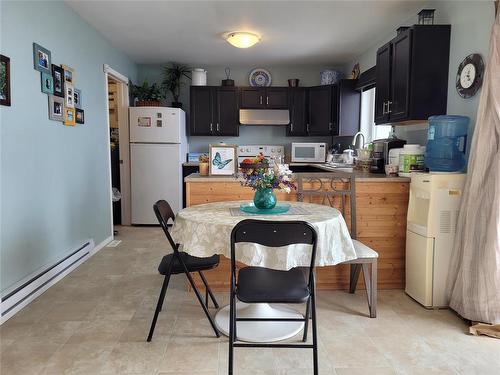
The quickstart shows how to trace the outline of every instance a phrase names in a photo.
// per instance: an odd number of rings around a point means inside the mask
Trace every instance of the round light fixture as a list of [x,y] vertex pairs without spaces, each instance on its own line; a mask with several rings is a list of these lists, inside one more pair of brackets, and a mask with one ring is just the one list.
[[247,32],[231,32],[226,35],[226,40],[232,45],[238,48],[247,48],[251,47],[260,41],[260,37],[255,34]]

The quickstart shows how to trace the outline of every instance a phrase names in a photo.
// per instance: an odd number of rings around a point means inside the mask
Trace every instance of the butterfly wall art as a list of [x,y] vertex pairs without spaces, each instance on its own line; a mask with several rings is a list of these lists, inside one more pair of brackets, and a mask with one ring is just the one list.
[[220,145],[209,145],[209,155],[210,161],[209,165],[210,171],[210,175],[232,175],[236,173],[237,169],[237,145],[224,145],[218,144]]
[[219,152],[216,152],[215,156],[212,162],[213,165],[219,169],[223,169],[226,165],[232,161],[233,159],[222,160]]

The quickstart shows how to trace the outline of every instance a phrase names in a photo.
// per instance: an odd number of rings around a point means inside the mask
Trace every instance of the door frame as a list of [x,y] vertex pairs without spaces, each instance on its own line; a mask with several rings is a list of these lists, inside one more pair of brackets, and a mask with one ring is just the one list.
[[105,75],[106,119],[107,117],[107,139],[109,159],[108,161],[109,173],[109,184],[111,212],[111,221],[113,224],[112,191],[111,166],[111,148],[109,143],[110,137],[109,114],[109,93],[108,88],[109,76],[117,83],[117,103],[119,107],[117,110],[119,136],[120,180],[121,204],[121,225],[131,225],[131,208],[130,175],[130,159],[129,128],[128,124],[129,120],[128,112],[129,102],[129,86],[128,88],[129,78],[115,70],[108,65],[104,63],[103,68]]

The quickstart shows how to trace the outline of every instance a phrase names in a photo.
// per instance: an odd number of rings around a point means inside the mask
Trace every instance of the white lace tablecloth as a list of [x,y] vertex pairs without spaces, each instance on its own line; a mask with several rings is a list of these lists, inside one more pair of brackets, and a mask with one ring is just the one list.
[[[194,256],[203,257],[219,254],[230,258],[230,235],[233,228],[239,221],[250,218],[266,220],[301,220],[306,221],[313,225],[317,232],[318,238],[316,258],[316,266],[322,266],[333,265],[356,258],[354,247],[347,227],[343,217],[337,209],[327,206],[301,202],[287,202],[308,212],[303,215],[268,215],[232,216],[230,210],[241,205],[245,201],[231,201],[198,205],[183,209],[177,214],[175,222],[170,232],[175,241],[182,245],[182,250]],[[275,248],[270,248],[257,244],[241,243],[236,246],[236,259],[246,265],[263,267],[281,270],[288,270],[294,267],[309,265],[311,252],[309,245],[293,245]]]

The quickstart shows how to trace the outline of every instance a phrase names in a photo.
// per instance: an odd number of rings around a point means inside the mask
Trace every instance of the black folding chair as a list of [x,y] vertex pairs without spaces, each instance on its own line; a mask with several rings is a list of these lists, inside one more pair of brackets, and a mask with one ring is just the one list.
[[[218,266],[219,262],[219,255],[203,258],[194,257],[184,252],[178,252],[179,244],[175,243],[168,230],[168,223],[169,219],[175,220],[175,216],[169,204],[164,200],[158,200],[153,207],[157,218],[169,242],[173,249],[173,253],[163,257],[158,269],[159,273],[165,276],[147,340],[149,343],[152,339],[158,316],[161,310],[171,275],[176,274],[185,273],[205,313],[213,329],[216,336],[221,337],[208,310],[209,305],[208,298],[209,295],[216,309],[219,306],[202,272],[202,271],[212,269]],[[206,290],[205,303],[203,300],[191,276],[190,272],[197,272],[204,284]]]
[[[233,228],[231,236],[231,281],[230,304],[229,351],[229,359],[228,374],[233,374],[233,352],[235,347],[298,348],[308,348],[313,349],[313,356],[314,374],[318,375],[317,333],[316,318],[315,283],[314,271],[317,237],[315,229],[308,222],[298,221],[278,221],[256,220],[249,219],[241,221]],[[236,272],[235,245],[240,242],[255,243],[270,247],[278,247],[296,244],[312,245],[310,267],[294,268],[288,271],[273,270],[261,267],[245,267]],[[274,343],[239,343],[237,336],[237,321],[259,321],[263,322],[276,321],[304,321],[303,343],[307,341],[309,314],[312,319],[312,344]],[[236,313],[236,299],[246,303],[276,303],[297,304],[306,303],[306,312],[303,318],[237,318]]]

